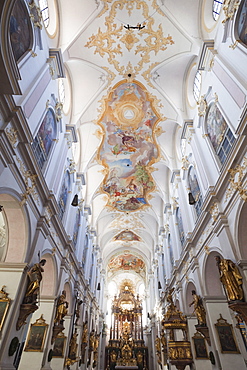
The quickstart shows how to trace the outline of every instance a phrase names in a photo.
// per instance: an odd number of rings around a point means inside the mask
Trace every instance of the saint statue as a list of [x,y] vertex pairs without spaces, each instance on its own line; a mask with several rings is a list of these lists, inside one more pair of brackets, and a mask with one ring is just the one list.
[[69,355],[68,357],[73,360],[76,358],[78,344],[77,346],[77,338],[78,334],[77,333],[77,329],[75,329],[75,331],[70,341],[69,348]]
[[206,312],[202,302],[202,298],[198,295],[197,295],[195,290],[192,290],[193,301],[189,304],[190,308],[193,304],[194,306],[194,311],[197,317],[199,327],[200,326],[205,326],[207,325],[206,320]]
[[176,306],[175,306],[173,301],[172,294],[174,292],[175,288],[171,288],[173,289],[169,289],[167,296],[168,308],[169,311],[171,312],[176,311]]
[[161,340],[158,336],[157,334],[155,341],[155,345],[157,353],[161,353]]
[[244,297],[242,285],[242,276],[241,276],[237,267],[232,261],[227,259],[223,259],[219,256],[214,257],[216,260],[220,275],[220,279],[224,287],[226,295],[227,295],[228,301],[234,301],[238,300],[243,301]]
[[40,293],[40,285],[42,278],[42,274],[44,271],[43,266],[45,265],[46,261],[47,260],[43,259],[38,263],[34,264],[34,266],[29,270],[27,274],[29,280],[27,289],[24,300],[24,303],[28,303],[35,304],[37,301],[37,297]]
[[68,303],[66,300],[66,292],[65,289],[59,297],[57,303],[56,315],[54,320],[55,324],[62,324],[62,321],[65,315],[67,315]]
[[82,343],[87,344],[88,338],[88,325],[86,320],[83,324],[82,333]]
[[89,339],[89,348],[92,352],[94,350],[95,340],[95,333],[94,329],[93,329],[90,334]]

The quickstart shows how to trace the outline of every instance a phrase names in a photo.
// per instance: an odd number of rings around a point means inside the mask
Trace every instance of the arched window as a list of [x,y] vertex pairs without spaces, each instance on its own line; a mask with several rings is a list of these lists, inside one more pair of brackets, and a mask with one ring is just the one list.
[[209,106],[206,118],[206,130],[212,145],[222,164],[224,163],[231,148],[235,140],[235,138],[231,130],[228,126],[223,116],[215,103],[214,103]]
[[44,26],[47,28],[49,24],[49,11],[48,4],[47,0],[39,0],[39,4],[42,17],[43,18]]
[[214,0],[213,3],[213,10],[212,8],[213,16],[214,20],[217,21],[219,17],[220,13],[224,0]]
[[87,254],[88,248],[89,239],[88,234],[85,235],[84,246],[83,250],[82,263],[82,267],[84,268],[85,266]]
[[201,89],[201,85],[202,75],[200,70],[199,69],[196,73],[194,80],[193,89],[193,94],[196,101],[198,102],[200,95]]
[[4,259],[7,243],[7,235],[8,231],[7,224],[4,211],[2,210],[0,213],[0,261]]
[[64,82],[62,78],[59,78],[58,81],[58,89],[59,99],[62,104],[64,104],[65,100],[65,89]]
[[91,264],[89,276],[89,284],[92,290],[92,284],[91,286],[92,282],[93,275],[94,261],[94,255],[92,252],[91,260]]
[[66,171],[64,175],[64,176],[60,193],[58,200],[59,211],[59,215],[61,219],[62,219],[65,212],[68,196],[68,195],[70,188],[70,176],[69,171]]
[[53,141],[56,139],[57,129],[56,124],[56,120],[54,112],[51,108],[49,108],[41,124],[37,134],[34,140],[32,145],[35,157],[40,168],[43,168],[44,164],[47,160]]
[[15,2],[14,6],[11,13],[9,25],[10,41],[15,59],[18,63],[22,57],[28,52],[28,50],[32,49],[33,40],[33,36],[31,24],[30,19],[24,0],[20,0]]
[[163,252],[162,255],[162,266],[163,272],[162,270],[163,274],[164,279],[166,275],[165,262],[165,256]]
[[181,212],[179,206],[176,210],[176,219],[178,227],[179,237],[180,237],[181,245],[183,246],[185,241],[185,237],[183,225]]
[[76,246],[78,238],[79,229],[80,225],[81,214],[79,210],[78,209],[76,216],[74,227],[73,236],[73,240],[74,246]]
[[173,250],[171,236],[169,233],[168,238],[168,245],[169,253],[171,268],[173,268],[174,264],[174,259]]
[[200,215],[201,211],[202,201],[202,197],[199,185],[197,178],[196,172],[194,166],[190,166],[188,173],[188,183],[191,194],[195,201],[194,206],[198,217]]
[[236,29],[237,36],[236,38],[241,41],[244,45],[245,46],[247,46],[247,4],[247,0],[244,0],[240,6],[238,12],[237,19],[236,17],[235,31]]

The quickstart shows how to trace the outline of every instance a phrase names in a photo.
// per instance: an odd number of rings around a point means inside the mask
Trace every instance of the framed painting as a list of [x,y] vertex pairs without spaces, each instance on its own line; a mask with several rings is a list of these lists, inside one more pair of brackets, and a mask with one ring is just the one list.
[[8,293],[6,293],[4,289],[5,287],[4,285],[0,291],[0,330],[2,330],[3,325],[6,318],[7,313],[9,308],[10,303],[10,299],[8,297]]
[[65,333],[60,332],[55,340],[54,345],[52,352],[52,357],[55,358],[60,358],[64,357],[64,353],[66,342],[67,337],[63,334]]
[[24,0],[19,0],[21,1],[16,1],[13,7],[10,17],[9,24],[9,28],[10,40],[15,60],[18,61],[27,53],[29,49],[32,49],[33,40],[33,36],[29,13],[28,14],[27,6]]
[[196,359],[208,359],[208,353],[205,338],[198,332],[197,331],[193,337],[192,336],[193,340],[194,346],[195,351]]
[[38,318],[34,324],[31,324],[28,335],[27,342],[25,349],[25,351],[36,352],[42,352],[44,347],[45,340],[48,327],[48,324],[46,324],[42,314],[39,320]]
[[242,43],[246,46],[247,46],[247,0],[243,0],[241,4],[239,9],[236,24],[237,34],[237,38],[239,38]]
[[219,340],[221,352],[224,353],[239,353],[239,349],[238,349],[234,335],[233,329],[231,324],[230,324],[220,315],[220,317],[215,325]]

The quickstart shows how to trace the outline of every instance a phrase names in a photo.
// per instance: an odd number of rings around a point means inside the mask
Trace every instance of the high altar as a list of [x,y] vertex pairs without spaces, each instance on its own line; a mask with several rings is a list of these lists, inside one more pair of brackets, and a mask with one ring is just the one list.
[[148,370],[147,366],[148,360],[148,352],[143,339],[142,312],[142,305],[138,295],[135,297],[131,287],[127,283],[121,288],[119,296],[115,296],[112,306],[111,326],[110,331],[110,337],[108,345],[106,348],[106,369],[113,370],[128,369]]

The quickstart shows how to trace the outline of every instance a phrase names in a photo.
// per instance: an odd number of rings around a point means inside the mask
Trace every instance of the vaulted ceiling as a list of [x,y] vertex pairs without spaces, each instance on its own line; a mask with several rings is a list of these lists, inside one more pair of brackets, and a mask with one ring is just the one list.
[[68,79],[66,90],[71,90],[71,99],[70,122],[76,125],[79,141],[75,149],[75,157],[79,172],[84,174],[86,185],[82,191],[91,227],[95,230],[102,255],[103,266],[108,272],[108,276],[116,281],[122,273],[132,276],[133,281],[143,281],[152,264],[151,255],[159,241],[158,236],[160,227],[164,224],[164,205],[171,200],[170,183],[172,171],[181,167],[180,139],[184,120],[188,118],[187,99],[188,83],[188,72],[198,56],[202,42],[202,32],[199,20],[202,10],[202,1],[186,0],[76,0],[72,2],[59,0],[59,46],[62,50]]

